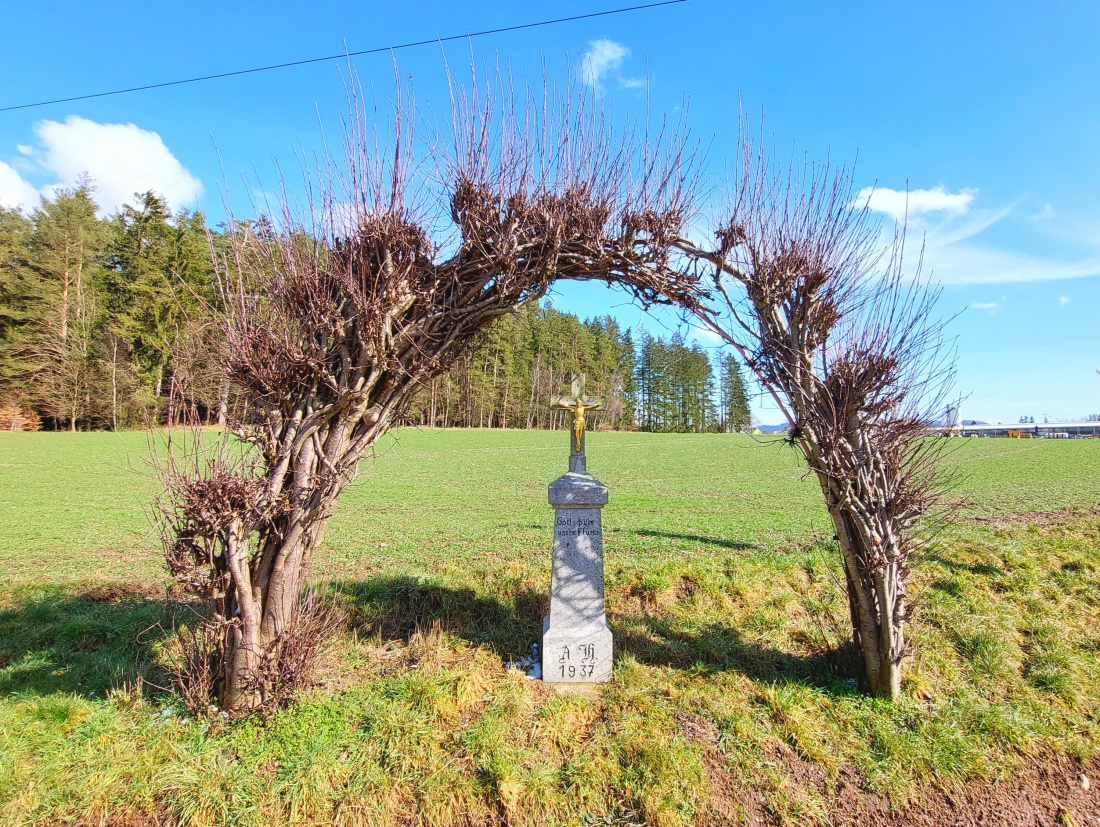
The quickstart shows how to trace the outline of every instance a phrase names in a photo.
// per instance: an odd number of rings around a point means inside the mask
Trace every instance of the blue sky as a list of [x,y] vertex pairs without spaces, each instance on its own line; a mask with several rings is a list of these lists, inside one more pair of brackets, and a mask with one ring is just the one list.
[[[959,340],[958,384],[965,418],[1008,422],[1022,415],[1067,419],[1100,412],[1100,361],[1096,316],[1100,300],[1100,4],[1090,2],[1046,4],[999,2],[895,4],[795,2],[755,3],[691,0],[675,6],[482,38],[473,42],[476,56],[537,79],[543,62],[555,77],[584,68],[616,118],[643,117],[646,109],[674,111],[688,101],[692,131],[710,144],[709,161],[718,171],[735,150],[738,99],[750,112],[765,111],[766,130],[777,146],[856,165],[858,187],[877,186],[873,205],[891,222],[908,188],[911,240],[926,239],[926,272],[944,285],[941,306]],[[31,203],[52,185],[69,185],[84,169],[94,174],[105,208],[115,207],[136,190],[159,189],[177,206],[199,206],[220,220],[223,174],[240,213],[249,191],[244,175],[274,184],[273,160],[294,171],[297,148],[319,147],[320,123],[333,130],[345,105],[340,63],[326,63],[171,88],[0,113],[0,204]],[[10,5],[6,10],[0,107],[342,52],[625,6],[630,2],[483,3],[427,2],[322,2],[310,3],[51,3]],[[645,317],[619,294],[593,285],[565,285],[553,296],[556,306],[584,316],[612,312],[628,325],[644,323],[653,334],[678,326],[671,316]],[[413,78],[419,105],[446,105],[442,51],[437,45],[397,53],[401,75]],[[360,78],[384,102],[394,86],[391,58],[380,55],[354,60]],[[467,64],[470,46],[458,42],[445,49],[453,64]],[[756,410],[764,422],[777,419],[763,403]]]

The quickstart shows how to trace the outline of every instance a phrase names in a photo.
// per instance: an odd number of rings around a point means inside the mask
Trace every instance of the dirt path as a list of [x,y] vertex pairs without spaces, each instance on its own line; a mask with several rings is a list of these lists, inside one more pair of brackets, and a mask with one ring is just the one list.
[[949,791],[927,790],[920,805],[899,812],[868,811],[856,821],[835,810],[833,823],[891,827],[906,825],[969,827],[1004,825],[1033,827],[1052,825],[1077,826],[1100,825],[1100,759],[1095,759],[1083,767],[1073,760],[1063,757],[1048,757],[1015,775],[996,782],[982,782]]
[[1100,827],[1100,758],[1083,765],[1063,756],[1048,756],[1015,774],[998,780],[977,782],[948,789],[928,788],[922,792],[920,803],[892,811],[886,799],[862,789],[855,774],[840,777],[835,805],[829,816],[834,827],[1027,827]]
[[[834,827],[1048,827],[1100,827],[1100,757],[1083,764],[1064,756],[1045,756],[1007,777],[946,788],[929,787],[918,792],[919,802],[892,810],[888,798],[867,790],[862,776],[853,768],[843,768],[835,784],[827,784],[824,770],[803,760],[785,744],[771,744],[767,750],[769,761],[781,766],[792,789],[812,787],[828,800],[831,791],[834,800],[824,822]],[[750,827],[778,827],[792,824],[769,806],[767,792],[743,788],[731,778],[716,750],[707,751],[707,766],[712,784],[711,817],[701,822],[708,825],[746,824]]]

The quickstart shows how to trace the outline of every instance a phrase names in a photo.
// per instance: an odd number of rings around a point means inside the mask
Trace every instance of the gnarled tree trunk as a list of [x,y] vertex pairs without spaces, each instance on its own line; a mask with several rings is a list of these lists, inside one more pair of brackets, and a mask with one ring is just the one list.
[[901,689],[901,664],[906,651],[908,561],[921,542],[920,529],[940,501],[947,479],[936,470],[942,443],[927,435],[931,414],[939,411],[951,377],[952,350],[944,345],[942,323],[931,316],[937,294],[901,272],[902,232],[884,257],[876,224],[857,203],[849,172],[821,167],[784,170],[746,141],[743,146],[741,176],[732,198],[733,210],[717,224],[714,249],[702,249],[684,239],[678,247],[694,261],[713,265],[715,302],[696,312],[703,322],[739,352],[789,420],[791,443],[799,446],[820,484],[843,559],[854,642],[865,688],[876,697],[897,698]]

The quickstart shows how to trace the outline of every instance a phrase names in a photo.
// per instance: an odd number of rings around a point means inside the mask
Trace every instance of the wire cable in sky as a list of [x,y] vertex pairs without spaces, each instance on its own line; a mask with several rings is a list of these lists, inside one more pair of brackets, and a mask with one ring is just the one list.
[[399,44],[320,57],[306,59],[259,67],[109,91],[16,105],[0,107],[0,113],[54,104],[71,102],[206,81],[353,57],[394,51],[427,45],[535,28],[563,23],[643,10],[683,3],[688,0],[661,0],[640,5],[547,20],[415,41]]

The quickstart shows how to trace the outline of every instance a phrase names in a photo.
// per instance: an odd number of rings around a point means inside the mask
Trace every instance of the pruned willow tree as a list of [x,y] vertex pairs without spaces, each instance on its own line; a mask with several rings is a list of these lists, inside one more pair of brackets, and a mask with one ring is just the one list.
[[866,199],[858,201],[850,170],[798,162],[785,168],[751,141],[744,140],[728,206],[713,229],[713,245],[706,249],[684,240],[679,246],[697,266],[707,270],[711,301],[695,310],[703,323],[740,353],[789,421],[791,443],[800,447],[821,488],[843,558],[853,638],[863,687],[875,696],[896,699],[900,692],[902,661],[907,652],[906,625],[911,609],[907,590],[910,561],[942,514],[943,495],[950,481],[937,464],[946,442],[929,436],[929,424],[941,410],[953,377],[954,350],[933,310],[939,293],[903,271],[904,226],[885,243]]
[[323,157],[301,219],[287,197],[260,234],[241,225],[229,231],[228,252],[215,258],[220,289],[218,318],[227,346],[227,373],[248,410],[231,431],[252,448],[247,460],[233,463],[227,451],[201,462],[168,464],[161,507],[167,558],[174,575],[210,602],[215,629],[214,689],[223,710],[244,711],[269,704],[289,677],[291,637],[300,626],[308,568],[336,502],[364,455],[403,411],[418,388],[448,369],[487,324],[544,294],[559,279],[596,279],[623,285],[644,303],[698,304],[696,282],[670,266],[670,256],[690,217],[695,180],[693,151],[682,130],[669,129],[652,138],[614,129],[590,99],[572,89],[535,96],[500,83],[490,87],[453,85],[450,127],[414,136],[413,105],[398,94],[391,138],[381,143],[367,111],[354,94],[341,157]]

